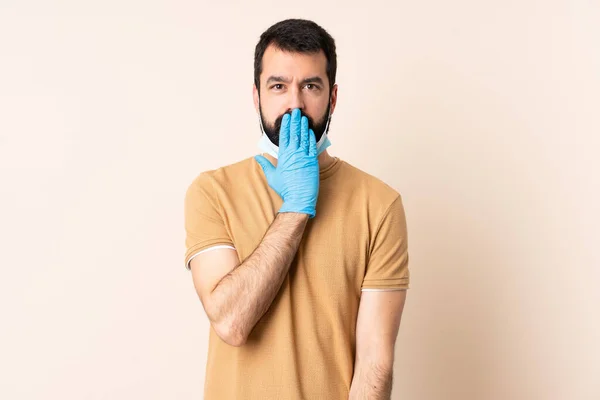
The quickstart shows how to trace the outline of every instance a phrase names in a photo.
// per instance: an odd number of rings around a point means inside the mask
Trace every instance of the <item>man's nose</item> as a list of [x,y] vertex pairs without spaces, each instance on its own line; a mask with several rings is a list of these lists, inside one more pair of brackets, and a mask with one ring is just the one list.
[[294,110],[292,109],[298,108],[302,110],[303,111],[305,106],[302,91],[298,89],[293,89],[288,92],[289,97],[288,102],[288,107],[289,111]]

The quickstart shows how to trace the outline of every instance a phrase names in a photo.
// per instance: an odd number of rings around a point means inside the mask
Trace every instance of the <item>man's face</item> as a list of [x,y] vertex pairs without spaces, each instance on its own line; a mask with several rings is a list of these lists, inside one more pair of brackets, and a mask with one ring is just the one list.
[[262,72],[260,78],[260,93],[254,88],[255,105],[260,114],[264,130],[269,138],[275,145],[279,146],[279,131],[283,115],[298,107],[309,120],[309,127],[313,130],[318,142],[324,133],[330,111],[333,112],[337,93],[337,86],[334,87],[330,97],[329,83],[326,71],[327,60],[323,52],[311,54],[285,52],[272,45],[265,50],[262,62]]

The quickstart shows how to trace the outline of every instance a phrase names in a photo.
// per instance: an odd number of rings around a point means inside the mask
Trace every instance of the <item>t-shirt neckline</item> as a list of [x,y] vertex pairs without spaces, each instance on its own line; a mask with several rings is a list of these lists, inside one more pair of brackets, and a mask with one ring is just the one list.
[[321,181],[328,178],[334,174],[339,168],[341,166],[342,162],[339,157],[334,156],[332,161],[330,165],[329,165],[325,168],[320,170],[320,176],[319,176]]

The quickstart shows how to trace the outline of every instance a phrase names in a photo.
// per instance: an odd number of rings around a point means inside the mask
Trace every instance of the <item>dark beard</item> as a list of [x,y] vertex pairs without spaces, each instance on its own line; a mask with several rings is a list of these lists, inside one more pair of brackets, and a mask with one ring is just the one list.
[[[279,133],[283,116],[285,113],[279,116],[275,121],[273,126],[268,125],[264,119],[259,104],[260,116],[264,130],[269,139],[274,145],[279,146]],[[327,124],[327,120],[329,115],[331,103],[329,103],[324,115],[321,117],[320,122],[315,124],[314,120],[309,116],[305,114],[301,111],[301,116],[306,116],[308,120],[309,124],[309,129],[313,129],[316,139],[317,144],[325,132],[326,134],[325,128]],[[327,131],[329,130],[329,126],[327,126]],[[290,112],[286,113],[290,115]]]

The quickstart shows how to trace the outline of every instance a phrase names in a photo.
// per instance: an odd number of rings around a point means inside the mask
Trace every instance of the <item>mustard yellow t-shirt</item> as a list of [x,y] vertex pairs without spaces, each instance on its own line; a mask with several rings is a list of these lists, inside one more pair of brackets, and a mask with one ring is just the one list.
[[[211,326],[205,385],[205,400],[251,400],[347,399],[353,374],[355,350],[355,330],[361,290],[408,289],[409,279],[406,220],[401,197],[395,190],[376,178],[335,157],[333,164],[320,171],[320,185],[315,218],[309,220],[296,256],[280,289],[269,309],[252,331],[245,345],[238,347],[229,346],[219,338]],[[189,260],[200,252],[220,245],[236,248],[241,263],[252,254],[273,221],[282,203],[281,198],[269,187],[261,168],[252,157],[240,162],[200,174],[188,188],[185,200],[186,253],[185,264],[189,269]]]

